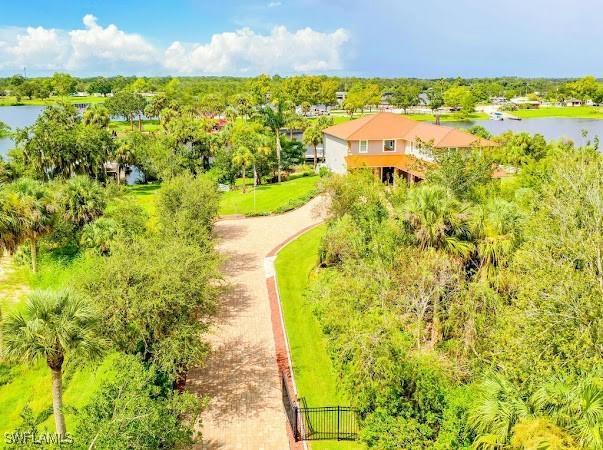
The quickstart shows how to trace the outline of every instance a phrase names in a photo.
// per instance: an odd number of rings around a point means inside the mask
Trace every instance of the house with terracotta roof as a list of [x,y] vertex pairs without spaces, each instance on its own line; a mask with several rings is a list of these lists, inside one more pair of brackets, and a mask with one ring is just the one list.
[[409,181],[417,181],[424,178],[426,169],[433,163],[433,157],[425,150],[426,146],[437,149],[480,148],[497,146],[494,142],[481,138],[455,128],[415,121],[396,113],[382,112],[326,128],[323,136],[325,164],[334,173],[344,174],[353,169],[365,167],[370,168],[385,181],[393,181],[394,175],[403,176]]

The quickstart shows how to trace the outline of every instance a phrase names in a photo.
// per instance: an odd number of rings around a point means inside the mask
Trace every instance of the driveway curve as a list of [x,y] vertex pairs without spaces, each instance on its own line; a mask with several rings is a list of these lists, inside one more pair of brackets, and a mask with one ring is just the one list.
[[286,450],[289,445],[280,387],[264,262],[265,256],[278,245],[305,229],[321,222],[324,215],[324,198],[318,197],[298,209],[281,215],[236,219],[223,219],[218,221],[215,228],[219,243],[218,247],[225,259],[223,271],[232,288],[222,299],[215,324],[208,337],[212,350],[204,368],[192,370],[189,376],[189,389],[199,395],[209,397],[209,404],[202,416],[201,432],[204,441],[196,449]]

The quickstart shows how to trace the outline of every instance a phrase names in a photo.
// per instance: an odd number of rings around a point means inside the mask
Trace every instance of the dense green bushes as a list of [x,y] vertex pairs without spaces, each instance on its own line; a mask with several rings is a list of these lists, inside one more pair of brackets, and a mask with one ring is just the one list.
[[[202,400],[183,392],[188,370],[203,363],[209,348],[202,338],[211,322],[222,283],[211,233],[218,206],[218,196],[214,182],[186,175],[172,179],[159,192],[156,223],[148,227],[149,217],[132,197],[115,188],[106,189],[88,178],[74,177],[65,182],[45,183],[23,179],[0,190],[0,204],[4,211],[14,212],[14,218],[43,207],[48,216],[43,229],[34,222],[22,231],[9,220],[2,221],[3,244],[11,251],[24,239],[33,239],[30,230],[34,225],[36,247],[41,249],[42,272],[35,282],[53,288],[69,286],[77,297],[93,307],[95,320],[102,322],[99,338],[108,344],[106,350],[116,353],[113,371],[93,394],[89,403],[78,410],[70,409],[69,432],[78,448],[87,448],[94,440],[96,448],[173,448],[192,443],[194,425],[202,406]],[[40,421],[32,419],[19,428],[35,431]],[[9,233],[26,233],[13,245]]]
[[[506,144],[487,158],[479,153],[437,155],[439,164],[423,183],[409,187],[402,183],[387,188],[366,174],[329,178],[324,187],[331,197],[329,226],[321,247],[322,268],[311,284],[309,295],[328,341],[329,350],[343,385],[363,416],[362,438],[370,447],[421,449],[480,448],[484,449],[603,448],[603,363],[600,352],[602,307],[599,253],[603,243],[601,212],[603,158],[595,148],[576,149],[566,144],[541,144],[539,137],[505,137]],[[491,180],[492,163],[517,162],[521,171],[512,180]],[[558,164],[562,152],[565,165]]]

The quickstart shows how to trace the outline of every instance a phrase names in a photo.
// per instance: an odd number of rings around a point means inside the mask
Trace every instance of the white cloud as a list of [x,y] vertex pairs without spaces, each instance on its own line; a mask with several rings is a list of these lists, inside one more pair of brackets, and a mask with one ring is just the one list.
[[167,68],[186,73],[210,73],[217,74],[224,73],[283,72],[305,72],[338,70],[343,68],[342,54],[343,46],[350,39],[346,30],[339,29],[331,33],[322,33],[307,27],[290,33],[285,26],[276,26],[269,35],[258,34],[248,28],[213,35],[209,43],[203,44],[198,43],[186,45],[176,41],[166,50],[164,63]]
[[[21,69],[25,66],[29,66],[39,70],[52,69],[56,67],[57,61],[62,63],[69,51],[67,43],[60,31],[53,29],[46,29],[42,27],[29,27],[25,29],[15,29],[12,34],[3,32],[0,36],[0,57],[2,57],[0,66],[8,67],[12,66]],[[12,42],[3,39],[3,35],[7,35],[7,39],[12,39]]]
[[72,50],[68,65],[69,69],[81,69],[86,67],[96,60],[101,60],[110,64],[127,63],[135,63],[143,65],[148,65],[157,62],[157,50],[140,35],[127,33],[118,29],[115,25],[111,24],[104,28],[98,25],[96,17],[89,14],[82,19],[86,29],[82,30],[74,30],[69,32],[70,42]]
[[158,48],[139,34],[125,32],[113,24],[103,27],[93,15],[88,14],[83,19],[84,28],[69,31],[36,27],[21,28],[9,27],[0,28],[0,71],[20,71],[24,66],[31,72],[70,71],[83,74],[96,73],[143,73],[228,74],[285,73],[339,70],[343,68],[343,53],[345,45],[349,40],[348,31],[341,29],[328,33],[305,28],[290,32],[285,26],[277,26],[268,34],[259,34],[248,28],[213,35],[207,43],[184,43],[176,41],[166,48]]
[[282,2],[280,1],[270,1],[267,6],[270,8],[277,7],[282,5]]

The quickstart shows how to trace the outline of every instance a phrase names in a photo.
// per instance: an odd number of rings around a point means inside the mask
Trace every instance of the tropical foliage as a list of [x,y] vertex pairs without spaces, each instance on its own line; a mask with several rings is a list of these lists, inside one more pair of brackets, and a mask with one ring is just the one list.
[[[329,225],[321,247],[322,268],[312,283],[308,295],[327,339],[331,357],[350,399],[361,410],[364,442],[374,448],[603,449],[603,361],[597,344],[601,339],[602,296],[599,269],[599,250],[602,244],[601,211],[603,159],[595,145],[577,149],[566,143],[543,143],[540,136],[502,136],[502,146],[487,158],[477,150],[462,154],[452,151],[435,156],[439,161],[422,184],[408,186],[403,182],[387,188],[367,174],[328,178],[323,189],[331,196]],[[490,177],[497,164],[514,161],[520,169],[516,176],[498,181]],[[566,164],[557,164],[561,152]]]

